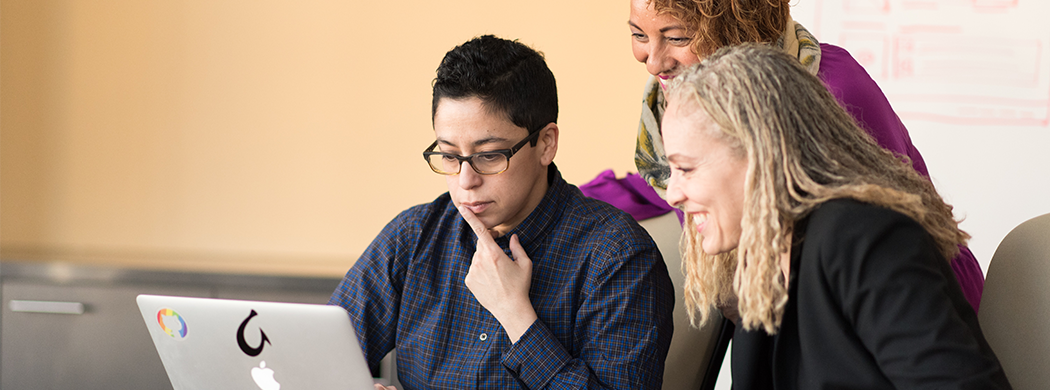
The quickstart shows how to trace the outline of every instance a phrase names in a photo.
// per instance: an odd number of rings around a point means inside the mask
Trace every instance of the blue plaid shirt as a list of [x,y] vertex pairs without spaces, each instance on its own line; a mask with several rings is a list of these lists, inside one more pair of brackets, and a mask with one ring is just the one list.
[[552,164],[549,173],[552,183],[543,200],[519,226],[495,241],[509,254],[508,238],[516,233],[533,263],[530,297],[539,318],[514,345],[494,317],[480,305],[463,283],[475,249],[476,236],[457,211],[447,192],[431,203],[407,209],[386,226],[349,271],[329,302],[347,308],[370,366],[375,370],[383,357],[396,346],[399,381],[405,389],[578,389],[583,388],[660,389],[664,363],[672,333],[673,287],[658,249],[649,236],[629,215],[605,203],[585,197],[576,187],[565,182]]

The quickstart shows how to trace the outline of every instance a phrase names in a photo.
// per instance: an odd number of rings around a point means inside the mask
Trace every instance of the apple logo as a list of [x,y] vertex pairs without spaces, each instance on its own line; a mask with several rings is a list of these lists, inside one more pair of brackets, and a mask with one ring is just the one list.
[[259,367],[253,367],[251,371],[251,376],[259,388],[263,390],[279,390],[281,386],[274,378],[274,370],[266,367],[266,362],[262,360]]

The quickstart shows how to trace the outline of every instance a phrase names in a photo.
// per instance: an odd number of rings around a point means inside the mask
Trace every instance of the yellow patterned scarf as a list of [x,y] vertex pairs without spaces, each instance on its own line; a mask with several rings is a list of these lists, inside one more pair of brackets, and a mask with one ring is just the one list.
[[[642,112],[638,130],[635,159],[635,163],[639,173],[661,196],[665,196],[670,170],[659,129],[660,124],[665,108],[665,102],[661,85],[655,76],[650,76],[643,94]],[[785,31],[774,45],[797,57],[810,73],[816,75],[819,69],[821,54],[818,41],[801,25],[789,19]]]

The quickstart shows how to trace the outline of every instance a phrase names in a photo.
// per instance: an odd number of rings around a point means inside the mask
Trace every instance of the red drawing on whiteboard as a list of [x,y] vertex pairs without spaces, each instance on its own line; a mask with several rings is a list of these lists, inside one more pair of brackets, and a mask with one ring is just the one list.
[[890,4],[889,0],[844,0],[843,3],[844,8],[847,13],[858,13],[875,12],[888,13],[890,10]]
[[978,11],[993,11],[1004,12],[1012,8],[1016,8],[1018,4],[1018,0],[972,0],[974,9]]
[[812,32],[848,50],[857,62],[878,82],[900,117],[966,125],[1050,126],[1050,66],[1047,57],[1047,48],[1050,44],[1050,24],[1045,23],[1049,0],[815,0]]

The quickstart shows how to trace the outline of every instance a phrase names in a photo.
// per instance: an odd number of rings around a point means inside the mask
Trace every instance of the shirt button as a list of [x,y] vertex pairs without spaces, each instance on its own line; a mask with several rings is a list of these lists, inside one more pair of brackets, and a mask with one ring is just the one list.
[[488,336],[486,333],[482,333],[479,335],[479,339],[482,341],[483,341],[487,340]]

